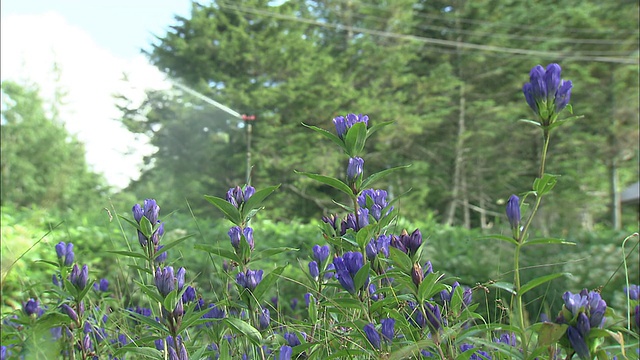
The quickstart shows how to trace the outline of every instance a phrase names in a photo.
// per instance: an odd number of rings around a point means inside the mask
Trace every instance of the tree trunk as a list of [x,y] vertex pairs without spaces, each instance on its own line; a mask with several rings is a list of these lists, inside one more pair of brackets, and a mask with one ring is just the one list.
[[[458,125],[457,139],[454,151],[455,155],[453,185],[451,193],[451,198],[445,223],[448,225],[452,225],[454,223],[456,210],[458,202],[460,202],[460,196],[461,190],[462,184],[467,182],[462,180],[463,175],[464,157],[463,153],[464,149],[465,121],[465,106],[464,83],[461,83],[460,88],[459,110]],[[466,199],[466,203],[468,203],[468,199]],[[466,212],[468,214],[468,206]]]
[[611,188],[611,199],[612,221],[613,226],[615,230],[620,230],[622,226],[621,217],[621,203],[619,185],[619,178],[617,162],[614,156],[610,162]]

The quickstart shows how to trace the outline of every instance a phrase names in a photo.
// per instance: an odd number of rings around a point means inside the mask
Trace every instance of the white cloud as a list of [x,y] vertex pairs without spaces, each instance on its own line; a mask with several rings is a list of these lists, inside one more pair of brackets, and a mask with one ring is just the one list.
[[[77,135],[86,145],[87,159],[95,171],[103,173],[111,185],[120,188],[126,186],[130,179],[137,177],[143,156],[154,150],[143,140],[138,140],[115,120],[120,116],[112,94],[123,93],[142,100],[146,88],[165,88],[169,86],[163,81],[163,75],[141,55],[131,59],[118,58],[100,46],[82,29],[72,26],[59,14],[53,12],[40,15],[13,15],[1,18],[1,32],[0,73],[3,80],[8,79],[37,83],[45,99],[52,99],[56,88],[56,75],[52,70],[55,63],[61,69],[58,84],[66,93],[66,103],[61,110],[61,117],[69,131]],[[121,80],[125,71],[130,79],[129,84]]]

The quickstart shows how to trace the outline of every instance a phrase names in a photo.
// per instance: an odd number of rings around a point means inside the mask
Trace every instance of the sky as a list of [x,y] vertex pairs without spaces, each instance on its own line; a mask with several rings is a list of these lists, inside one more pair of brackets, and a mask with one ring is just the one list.
[[[87,160],[94,171],[104,174],[108,182],[116,189],[125,187],[131,179],[137,179],[144,155],[152,153],[153,149],[144,138],[137,138],[115,120],[120,116],[112,94],[121,93],[141,102],[145,89],[160,89],[169,87],[162,74],[148,62],[141,49],[150,50],[156,36],[163,36],[175,21],[174,15],[188,17],[191,7],[191,0],[113,0],[106,2],[79,0],[1,0],[0,79],[29,84],[37,84],[45,101],[52,99],[57,86],[67,93],[60,116],[68,130],[85,143]],[[55,64],[61,69],[58,81],[52,70]],[[127,74],[129,82],[123,81],[123,74]]]

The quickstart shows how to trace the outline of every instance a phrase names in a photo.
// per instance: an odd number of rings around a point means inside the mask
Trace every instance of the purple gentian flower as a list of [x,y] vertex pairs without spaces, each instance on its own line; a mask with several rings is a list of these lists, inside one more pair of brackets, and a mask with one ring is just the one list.
[[355,183],[358,178],[362,177],[363,173],[364,160],[359,157],[354,157],[349,159],[347,170],[347,179],[349,184],[352,185]]
[[519,199],[517,195],[511,195],[507,203],[506,210],[506,214],[512,229],[515,230],[519,229],[521,218]]
[[86,264],[82,266],[82,269],[78,268],[77,264],[75,263],[69,276],[69,280],[78,290],[82,290],[86,287],[88,280],[88,267]]
[[394,333],[395,319],[391,318],[381,319],[381,331],[382,335],[387,342],[391,343],[394,337]]
[[259,326],[260,330],[265,330],[269,327],[270,321],[270,313],[269,309],[265,308],[263,308],[261,312],[260,314],[259,312],[258,318]]
[[630,285],[629,288],[625,287],[624,289],[625,295],[626,293],[630,300],[639,300],[640,294],[640,286],[638,285]]
[[313,257],[317,263],[318,265],[322,265],[327,258],[329,257],[330,249],[328,245],[321,246],[317,245],[314,245],[312,249],[313,253]]
[[155,273],[155,284],[160,294],[165,298],[171,291],[175,290],[175,285],[176,279],[175,279],[173,267],[169,266],[161,269],[158,267]]
[[318,263],[315,261],[311,261],[308,266],[309,268],[309,272],[312,278],[316,281],[318,280],[319,276],[319,272]]
[[291,360],[292,353],[292,349],[291,347],[287,345],[283,345],[280,349],[280,351],[277,359],[280,360]]
[[523,93],[528,104],[535,114],[541,119],[542,125],[547,126],[551,124],[562,110],[566,107],[570,100],[572,85],[572,81],[566,81],[561,79],[561,68],[558,64],[552,63],[547,66],[546,70],[540,65],[535,66],[530,73],[530,82],[523,84]]
[[241,273],[237,274],[236,278],[236,282],[241,286],[251,291],[255,290],[255,289],[262,279],[263,274],[263,270],[258,270],[256,271],[247,269],[245,273]]
[[31,298],[23,305],[23,310],[26,315],[30,316],[34,314],[38,316],[41,312],[41,310],[39,306],[39,301],[38,301]]
[[369,323],[365,325],[363,329],[367,338],[372,345],[375,349],[380,349],[380,344],[381,340],[379,334],[372,323]]

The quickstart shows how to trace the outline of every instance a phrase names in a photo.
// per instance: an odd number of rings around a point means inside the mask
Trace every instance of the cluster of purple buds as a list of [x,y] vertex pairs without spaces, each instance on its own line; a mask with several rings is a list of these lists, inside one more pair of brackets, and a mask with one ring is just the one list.
[[313,257],[315,261],[320,265],[318,266],[322,266],[328,258],[330,254],[330,247],[327,245],[322,246],[318,245],[314,245],[312,248]]
[[263,274],[263,270],[251,270],[247,269],[244,273],[242,272],[238,273],[236,277],[236,282],[242,287],[251,291],[255,290],[255,289],[262,280]]
[[499,337],[493,339],[495,343],[500,343],[515,347],[517,346],[517,338],[515,332],[504,332],[506,333],[502,333]]
[[356,214],[351,213],[347,214],[346,219],[341,222],[341,229],[340,234],[344,236],[349,228],[356,232],[369,224],[369,210],[365,208],[358,208]]
[[391,239],[390,245],[412,256],[415,254],[422,244],[422,236],[418,228],[409,235],[407,231],[403,230],[397,238],[394,234]]
[[572,81],[566,81],[561,79],[561,68],[558,64],[552,63],[547,66],[546,70],[540,65],[535,66],[530,72],[530,82],[523,84],[523,93],[528,104],[533,111],[540,119],[543,126],[548,126],[554,122],[557,116],[568,104],[570,100],[572,85]]
[[289,346],[294,347],[300,345],[302,343],[297,334],[296,334],[292,332],[285,332],[283,336]]
[[[452,286],[450,291],[446,290],[442,290],[440,293],[441,300],[445,303],[450,303],[455,292],[456,288],[461,285],[456,281]],[[464,306],[469,306],[472,301],[472,290],[467,287],[463,287],[463,291],[462,298]]]
[[240,247],[243,235],[251,250],[254,250],[254,245],[253,230],[250,226],[243,229],[239,226],[235,226],[229,229],[228,234],[232,245],[237,251]]
[[184,303],[190,303],[196,300],[196,289],[191,286],[187,286],[183,294],[182,295],[182,299]]
[[385,258],[389,256],[389,247],[391,243],[391,236],[382,234],[376,239],[371,239],[369,243],[365,247],[365,252],[368,260],[372,261],[378,254],[382,254]]
[[601,298],[600,294],[594,291],[589,292],[587,289],[583,289],[580,293],[574,294],[568,291],[563,294],[564,306],[555,322],[563,324],[568,324],[566,335],[574,351],[583,359],[591,358],[589,347],[587,343],[588,334],[592,328],[602,328],[606,320],[604,316],[607,306],[605,301]]
[[23,305],[23,310],[26,315],[29,316],[35,315],[37,317],[41,316],[44,312],[44,311],[40,306],[39,301],[38,301],[31,298]]
[[[330,225],[332,229],[336,232],[340,230],[339,229],[338,216],[334,214],[330,214],[329,216],[323,216],[322,219],[323,222]],[[334,235],[332,234],[328,234],[332,236]]]
[[88,280],[88,268],[87,264],[83,265],[81,269],[75,263],[69,276],[69,280],[77,289],[81,291],[86,287]]
[[97,291],[104,292],[108,291],[109,282],[107,279],[103,278],[99,280],[99,282],[94,283],[93,286],[94,291]]
[[333,262],[337,278],[342,287],[350,293],[355,294],[358,289],[355,288],[354,280],[357,273],[364,266],[364,261],[362,253],[358,252],[346,252],[340,257],[334,257]]
[[164,297],[177,288],[179,293],[183,289],[185,280],[186,271],[184,267],[179,268],[176,274],[174,275],[173,267],[169,266],[161,269],[160,267],[157,268],[155,274],[154,281],[159,293]]
[[237,186],[236,187],[229,189],[226,195],[226,200],[234,206],[234,207],[239,208],[252,196],[255,194],[255,188],[250,186],[246,186],[244,190],[241,187]]
[[[361,192],[357,199],[358,205],[362,208],[366,208],[369,210],[369,214],[378,222],[382,216],[382,210],[386,208],[388,204],[387,199],[387,193],[385,190],[373,189],[366,189]],[[387,212],[387,215],[391,210],[390,208]]]
[[355,124],[359,122],[363,122],[368,125],[369,116],[360,114],[358,115],[350,113],[351,114],[347,114],[346,118],[342,116],[335,117],[333,120],[336,130],[337,135],[341,139],[343,139],[349,129]]
[[74,259],[73,244],[71,243],[66,244],[62,241],[55,245],[55,250],[58,258],[60,262],[66,266],[72,266]]
[[[151,241],[157,249],[160,237],[164,234],[164,223],[159,222],[159,214],[160,208],[154,199],[145,199],[143,206],[139,204],[135,204],[132,209],[133,216],[136,222],[140,224],[142,218],[145,217],[153,227],[159,224],[157,228],[151,236]],[[138,230],[138,238],[141,246],[146,247],[149,242],[149,240],[145,234]]]

